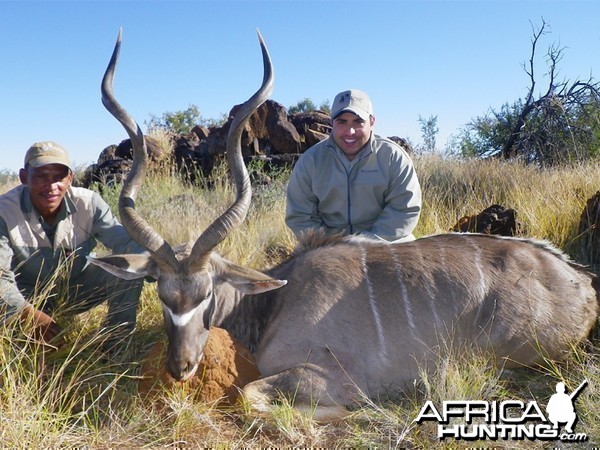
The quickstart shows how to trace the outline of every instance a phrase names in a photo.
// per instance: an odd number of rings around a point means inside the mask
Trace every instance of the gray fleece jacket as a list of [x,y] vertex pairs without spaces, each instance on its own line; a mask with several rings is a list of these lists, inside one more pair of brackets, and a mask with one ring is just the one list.
[[392,141],[373,134],[367,145],[352,161],[348,160],[330,137],[308,149],[299,159],[292,172],[287,190],[286,223],[297,236],[309,229],[324,228],[331,233],[360,234],[392,241],[411,236],[418,221],[421,209],[421,188],[411,159],[402,148]]

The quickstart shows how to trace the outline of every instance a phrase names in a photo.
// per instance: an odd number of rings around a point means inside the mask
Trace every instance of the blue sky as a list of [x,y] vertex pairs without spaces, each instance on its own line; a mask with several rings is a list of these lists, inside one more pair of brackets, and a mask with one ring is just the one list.
[[438,116],[438,147],[473,118],[525,95],[530,82],[521,65],[530,57],[532,24],[539,26],[543,17],[552,31],[540,40],[536,70],[539,89],[544,90],[545,52],[552,43],[566,47],[559,76],[569,79],[595,77],[600,65],[600,1],[452,1],[316,1],[56,1],[0,0],[0,134],[0,169],[19,170],[24,152],[33,141],[54,140],[67,147],[75,164],[82,167],[95,161],[102,149],[125,138],[125,132],[101,105],[99,86],[119,28],[123,26],[123,45],[115,82],[116,96],[142,126],[151,116],[197,104],[204,118],[217,118],[248,98],[257,89],[262,78],[261,58],[255,30],[259,28],[268,45],[275,67],[275,89],[272,99],[288,107],[309,96],[316,104],[332,99],[341,89],[356,88],[366,91],[373,100],[377,134],[405,136],[416,144],[422,141],[418,117]]

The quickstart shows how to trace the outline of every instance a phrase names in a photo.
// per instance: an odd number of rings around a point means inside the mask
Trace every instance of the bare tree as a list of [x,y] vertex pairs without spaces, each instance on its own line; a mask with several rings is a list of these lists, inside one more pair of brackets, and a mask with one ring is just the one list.
[[[502,150],[502,156],[506,158],[523,157],[529,161],[536,161],[543,164],[551,164],[563,159],[580,159],[579,150],[585,148],[581,143],[589,141],[593,132],[589,123],[599,124],[599,84],[591,77],[586,81],[576,80],[572,82],[566,80],[558,81],[558,65],[563,56],[565,48],[557,45],[550,46],[546,55],[549,68],[548,77],[548,85],[544,93],[536,99],[536,74],[534,70],[537,48],[540,37],[549,32],[549,26],[542,18],[542,24],[538,29],[532,24],[533,33],[530,58],[528,64],[523,63],[523,68],[531,80],[527,95],[520,109],[512,120],[510,132]],[[574,154],[564,154],[565,148],[569,148]],[[570,141],[571,145],[565,146],[565,141]]]

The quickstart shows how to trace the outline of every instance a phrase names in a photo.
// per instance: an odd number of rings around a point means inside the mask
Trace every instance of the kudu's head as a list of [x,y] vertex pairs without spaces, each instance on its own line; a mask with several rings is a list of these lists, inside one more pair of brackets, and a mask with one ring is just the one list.
[[148,164],[148,159],[144,137],[137,123],[115,99],[113,91],[113,79],[121,43],[121,30],[110,61],[102,81],[102,102],[107,109],[122,125],[131,139],[134,156],[133,166],[126,179],[119,198],[119,210],[122,223],[132,238],[148,252],[144,254],[114,255],[90,261],[120,278],[133,279],[150,276],[157,280],[158,294],[162,304],[165,325],[169,341],[167,356],[167,368],[176,380],[186,380],[196,372],[207,339],[211,316],[219,299],[214,295],[218,283],[228,283],[243,293],[260,293],[283,286],[287,282],[273,279],[262,273],[236,265],[219,256],[212,251],[227,235],[230,231],[244,220],[251,201],[251,185],[241,152],[241,138],[244,127],[249,117],[271,94],[273,87],[273,70],[269,54],[259,32],[259,39],[263,55],[264,77],[260,89],[238,109],[229,129],[226,151],[228,167],[236,185],[237,197],[231,206],[207,228],[186,252],[176,252],[141,216],[135,208],[135,199],[143,183]]

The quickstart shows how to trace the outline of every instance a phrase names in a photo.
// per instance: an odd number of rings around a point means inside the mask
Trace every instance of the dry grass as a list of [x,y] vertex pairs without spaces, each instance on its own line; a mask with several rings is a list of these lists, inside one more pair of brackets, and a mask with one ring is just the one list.
[[19,183],[18,177],[16,174],[7,172],[0,172],[0,193],[3,193],[18,185]]
[[[430,424],[417,425],[413,421],[425,400],[470,399],[536,400],[545,405],[558,379],[572,384],[586,378],[591,382],[577,402],[580,430],[586,432],[596,446],[600,441],[600,368],[596,351],[574,349],[570,362],[541,371],[516,371],[508,375],[490,367],[485,359],[472,355],[466,358],[447,357],[436,376],[425,375],[414,391],[390,399],[363,399],[348,419],[336,424],[320,424],[283,403],[268,417],[256,417],[243,410],[225,410],[192,401],[183,391],[164,392],[162,406],[147,403],[136,394],[139,359],[162,334],[161,311],[153,284],[144,286],[135,337],[124,353],[107,361],[96,350],[104,335],[96,329],[104,314],[103,307],[60,323],[66,330],[67,346],[59,352],[47,352],[23,340],[14,322],[0,329],[0,442],[3,447],[153,447],[305,447],[456,448],[487,443],[438,441]],[[458,161],[425,156],[416,161],[424,192],[424,211],[416,233],[420,236],[448,231],[462,215],[477,213],[494,202],[516,209],[527,236],[549,240],[579,259],[586,252],[578,246],[578,221],[586,200],[600,188],[600,167],[598,163],[542,171],[531,167],[491,161]],[[137,203],[142,214],[172,245],[195,238],[226,206],[233,196],[224,172],[217,175],[212,189],[186,185],[163,168],[150,176]],[[280,176],[270,187],[257,187],[248,220],[219,246],[219,251],[235,262],[259,269],[273,265],[291,250],[295,242],[284,222],[286,176]],[[508,441],[500,445],[521,448],[542,448],[552,443]],[[115,209],[118,189],[106,188],[102,194]],[[1,193],[17,183],[0,184]]]
[[518,220],[522,226],[521,233],[525,236],[548,240],[582,263],[589,263],[586,258],[590,251],[580,248],[579,221],[587,200],[600,189],[600,161],[568,167],[544,169],[514,163],[492,160],[447,160],[437,157],[425,156],[416,162],[423,190],[423,213],[415,234],[421,236],[449,231],[461,216],[476,214],[492,204],[499,204],[516,210]]

